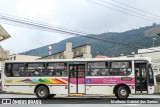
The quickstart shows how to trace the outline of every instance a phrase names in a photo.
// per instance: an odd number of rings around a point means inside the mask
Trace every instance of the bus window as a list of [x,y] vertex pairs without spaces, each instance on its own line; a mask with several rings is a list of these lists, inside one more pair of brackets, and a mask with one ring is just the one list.
[[131,74],[131,62],[122,62],[118,61],[120,62],[110,62],[110,75],[118,76],[122,76],[125,75],[123,76]]
[[76,71],[77,67],[76,69],[77,66],[70,66],[69,70],[70,72],[70,78],[76,78],[76,74],[77,72]]
[[13,76],[24,76],[25,72],[24,74],[24,64],[13,64],[12,67],[12,72]]
[[24,76],[25,72],[24,74],[24,64],[22,63],[15,63],[17,64],[13,63],[15,64],[5,64],[5,74],[7,77],[11,77]]
[[26,70],[25,75],[28,76],[43,76],[44,74],[44,72],[45,68],[44,70],[45,66],[44,68],[45,64],[43,63],[30,63],[26,64]]
[[47,63],[46,77],[47,76],[67,76],[67,74],[66,63]]
[[12,73],[12,64],[10,64],[6,63],[5,66],[5,75],[8,77],[13,76]]
[[87,76],[104,76],[109,75],[108,64],[108,62],[89,62],[88,65]]
[[149,78],[149,85],[154,85],[154,78],[153,71],[151,67],[151,65],[149,65],[149,76],[148,74]]

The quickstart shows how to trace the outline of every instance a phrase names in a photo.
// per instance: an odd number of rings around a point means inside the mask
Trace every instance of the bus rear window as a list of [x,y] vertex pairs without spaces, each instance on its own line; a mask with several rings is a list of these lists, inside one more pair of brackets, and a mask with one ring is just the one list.
[[7,77],[11,77],[24,76],[24,64],[22,63],[15,63],[17,64],[13,63],[15,64],[10,64],[6,63],[5,66],[5,74]]

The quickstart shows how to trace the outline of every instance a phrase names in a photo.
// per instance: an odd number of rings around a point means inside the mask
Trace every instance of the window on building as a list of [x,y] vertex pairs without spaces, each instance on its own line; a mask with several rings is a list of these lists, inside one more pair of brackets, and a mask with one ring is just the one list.
[[131,62],[122,62],[124,61],[120,62],[122,61],[119,61],[115,62],[110,62],[110,75],[120,76],[121,74],[121,76],[124,75],[129,75],[131,72]]
[[47,69],[45,75],[50,76],[67,76],[67,74],[66,63],[47,63]]
[[26,70],[25,75],[28,76],[43,76],[45,72],[45,63],[30,63],[26,64]]
[[88,63],[88,67],[87,74],[85,75],[90,76],[105,76],[109,75],[108,64],[108,62],[90,62]]

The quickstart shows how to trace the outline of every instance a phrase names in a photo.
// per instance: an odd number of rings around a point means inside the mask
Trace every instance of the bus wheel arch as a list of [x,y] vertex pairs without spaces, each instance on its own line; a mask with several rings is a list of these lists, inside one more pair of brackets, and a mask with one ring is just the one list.
[[[131,91],[128,85],[124,84],[119,84],[115,86],[113,91],[113,95],[114,93],[116,97],[121,99],[125,99],[128,98],[129,94],[131,94]],[[124,90],[126,92],[126,96],[122,97],[120,97],[122,96],[118,94],[121,94],[118,92],[122,90]]]
[[[39,84],[35,87],[34,92],[35,94],[36,92],[36,96],[39,98],[43,98],[41,99],[45,98],[48,98],[49,94],[50,96],[50,91],[48,86],[44,84]],[[44,97],[42,96],[43,97],[39,96],[39,92],[42,91],[43,91],[44,95],[45,93]]]

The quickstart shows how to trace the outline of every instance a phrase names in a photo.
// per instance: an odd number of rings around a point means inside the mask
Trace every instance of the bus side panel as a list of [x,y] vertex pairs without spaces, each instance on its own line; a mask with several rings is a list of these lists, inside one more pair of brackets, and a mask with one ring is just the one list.
[[130,85],[129,88],[130,88],[131,94],[135,94],[135,85]]
[[36,86],[20,86],[16,85],[18,86],[5,86],[3,87],[3,91],[7,92],[8,93],[23,93],[34,94],[34,90]]
[[50,94],[68,94],[68,85],[64,86],[48,86],[50,91]]
[[99,85],[100,86],[96,85],[95,86],[93,85],[91,86],[86,86],[86,94],[101,94],[105,95],[103,94],[109,95],[113,95],[113,92],[114,86],[107,86],[101,85],[103,86]]
[[148,94],[154,94],[155,92],[155,86],[148,86]]
[[50,94],[68,94],[68,82],[62,78],[58,77],[60,78],[55,77],[57,78],[51,77],[5,77],[3,83],[4,81],[4,84],[3,91],[10,92],[28,93],[34,93],[34,91],[37,85],[41,85],[39,84],[45,85],[49,88]]

